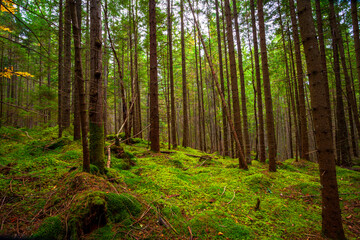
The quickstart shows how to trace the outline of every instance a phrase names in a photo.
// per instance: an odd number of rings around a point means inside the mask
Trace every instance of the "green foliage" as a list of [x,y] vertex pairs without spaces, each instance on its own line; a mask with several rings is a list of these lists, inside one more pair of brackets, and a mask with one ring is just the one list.
[[62,240],[65,234],[65,230],[63,224],[61,220],[58,216],[53,216],[55,217],[49,217],[44,220],[38,230],[34,233],[32,237],[35,239],[50,240]]

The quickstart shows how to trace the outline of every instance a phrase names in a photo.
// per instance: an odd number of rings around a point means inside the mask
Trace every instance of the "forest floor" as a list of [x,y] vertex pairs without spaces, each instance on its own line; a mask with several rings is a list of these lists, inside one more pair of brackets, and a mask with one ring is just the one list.
[[[248,171],[238,169],[238,160],[213,154],[208,154],[189,148],[180,147],[176,150],[166,150],[166,145],[162,145],[163,153],[156,154],[149,151],[147,142],[140,139],[133,139],[130,145],[121,144],[122,148],[112,147],[111,166],[104,175],[97,174],[96,166],[91,166],[91,174],[82,172],[82,154],[80,141],[72,141],[69,135],[57,140],[57,128],[52,128],[28,130],[2,127],[0,133],[0,236],[27,237],[34,239],[321,239],[321,216],[319,175],[317,164],[304,161],[295,162],[293,158],[277,164],[277,173],[268,172],[268,165],[253,161]],[[337,167],[337,172],[344,228],[348,239],[359,239],[360,233],[360,172]],[[107,140],[106,144],[110,145],[111,141]]]

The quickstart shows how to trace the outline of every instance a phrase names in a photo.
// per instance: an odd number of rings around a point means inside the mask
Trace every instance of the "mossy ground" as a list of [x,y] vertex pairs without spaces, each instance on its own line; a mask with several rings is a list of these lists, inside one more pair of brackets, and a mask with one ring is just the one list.
[[[0,235],[50,237],[55,234],[68,237],[90,239],[189,239],[191,233],[194,239],[321,239],[321,217],[319,172],[316,164],[304,161],[294,162],[293,158],[279,164],[276,173],[268,172],[268,165],[253,161],[248,171],[241,170],[236,167],[238,160],[212,154],[200,160],[198,156],[206,155],[194,149],[180,147],[172,153],[153,153],[148,150],[146,142],[136,138],[131,145],[122,145],[125,153],[121,160],[112,155],[110,168],[105,175],[81,173],[82,159],[80,142],[73,142],[66,132],[61,140],[56,138],[57,132],[56,128],[28,130],[22,129],[0,128],[0,212],[1,222]],[[337,172],[345,233],[349,239],[356,239],[360,234],[360,172],[339,168]],[[254,210],[258,199],[260,200],[260,210]],[[101,221],[100,215],[103,211],[105,221]],[[93,219],[99,220],[95,225]]]

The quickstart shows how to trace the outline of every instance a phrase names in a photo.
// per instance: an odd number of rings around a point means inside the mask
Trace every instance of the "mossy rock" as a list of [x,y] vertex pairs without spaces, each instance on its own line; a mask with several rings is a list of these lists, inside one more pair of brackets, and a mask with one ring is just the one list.
[[53,216],[55,217],[49,217],[45,219],[39,228],[36,232],[32,237],[32,239],[51,240],[59,240],[63,239],[65,234],[65,230],[60,218],[57,216]]
[[133,221],[132,219],[140,214],[141,210],[141,204],[133,197],[127,194],[106,193],[101,191],[93,191],[80,194],[76,200],[70,211],[73,217],[69,222],[72,238],[79,238],[96,230],[103,227],[109,222],[120,223],[126,226],[130,225]]
[[106,193],[107,211],[108,209],[107,214],[110,220],[115,223],[121,223],[124,225],[130,225],[132,222],[132,217],[138,216],[140,214],[141,210],[141,205],[135,198],[130,195],[126,194],[120,194],[108,193],[107,195]]
[[58,148],[60,148],[70,143],[71,141],[70,139],[66,137],[63,137],[59,139],[54,142],[51,143],[45,146],[44,149],[49,150],[54,150]]

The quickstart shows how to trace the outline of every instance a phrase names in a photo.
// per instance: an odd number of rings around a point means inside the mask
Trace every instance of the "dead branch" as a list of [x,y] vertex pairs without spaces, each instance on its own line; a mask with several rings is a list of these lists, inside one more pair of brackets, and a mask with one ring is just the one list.
[[233,198],[226,204],[230,204],[233,200],[235,197],[235,190],[234,193]]

